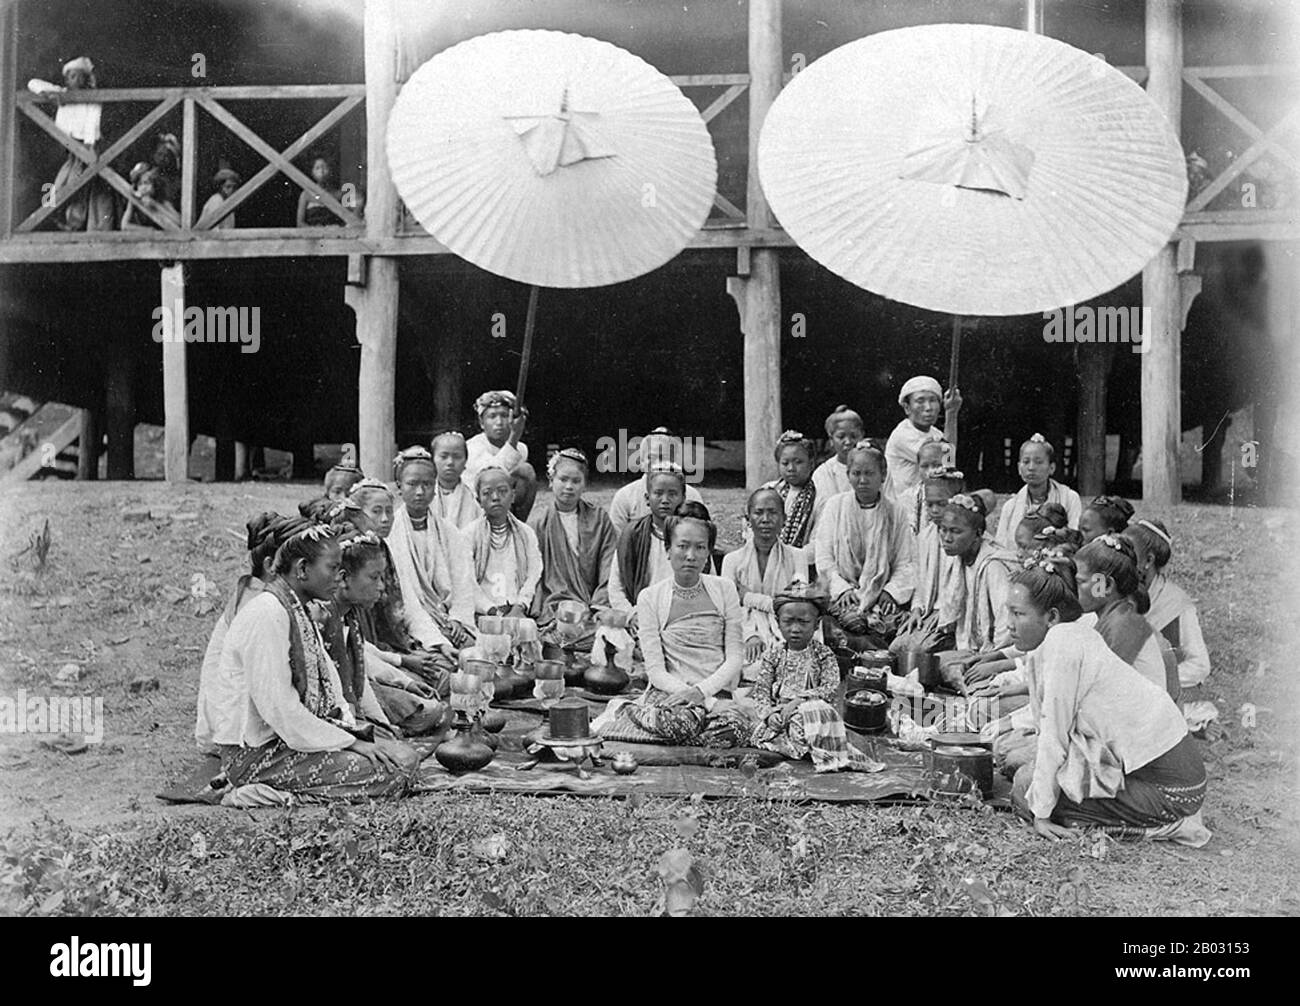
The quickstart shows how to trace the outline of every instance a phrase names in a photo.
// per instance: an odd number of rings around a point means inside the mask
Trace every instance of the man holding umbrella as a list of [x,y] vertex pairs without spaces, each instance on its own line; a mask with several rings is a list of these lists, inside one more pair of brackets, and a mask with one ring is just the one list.
[[963,400],[955,386],[945,395],[938,381],[931,376],[914,376],[904,384],[899,395],[899,403],[906,415],[889,435],[885,453],[888,469],[885,493],[894,498],[899,498],[920,483],[922,476],[918,461],[920,447],[928,442],[944,440],[944,435],[935,425],[939,417],[941,407],[946,410],[950,421],[955,418]]
[[491,460],[511,473],[514,492],[512,512],[518,519],[526,521],[531,511],[536,495],[536,472],[528,460],[528,447],[520,440],[527,418],[527,410],[518,407],[516,395],[507,390],[485,392],[475,400],[475,409],[482,432],[467,440],[467,460],[462,479],[473,493],[478,472]]

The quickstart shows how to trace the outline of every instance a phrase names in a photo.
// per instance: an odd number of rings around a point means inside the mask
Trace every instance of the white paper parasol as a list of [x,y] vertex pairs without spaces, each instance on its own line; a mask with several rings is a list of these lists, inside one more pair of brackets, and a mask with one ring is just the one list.
[[1006,28],[976,25],[929,25],[884,32],[839,47],[792,78],[766,116],[759,145],[760,178],[768,200],[784,228],[810,256],[852,283],[894,300],[958,315],[1015,315],[1055,309],[1108,292],[1139,272],[1175,231],[1185,207],[1187,184],[1182,149],[1167,119],[1135,83],[1096,57],[1051,38]]
[[700,229],[715,198],[716,160],[709,132],[696,107],[668,78],[640,58],[610,43],[574,34],[542,30],[512,30],[480,36],[451,47],[423,64],[403,87],[389,120],[387,145],[391,172],[400,196],[427,231],[464,259],[493,273],[532,285],[567,288],[600,286],[639,277],[672,259]]

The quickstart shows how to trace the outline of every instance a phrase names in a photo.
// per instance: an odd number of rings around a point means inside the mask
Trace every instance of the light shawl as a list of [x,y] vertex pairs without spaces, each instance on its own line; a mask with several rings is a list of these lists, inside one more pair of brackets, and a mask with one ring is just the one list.
[[451,524],[429,513],[426,530],[416,531],[404,506],[395,512],[393,527],[386,542],[388,546],[406,604],[418,603],[433,619],[441,630],[453,619],[466,625],[473,625],[473,584],[469,582],[468,568],[458,569],[458,561],[464,563],[464,542]]
[[912,601],[912,610],[922,615],[928,615],[939,607],[941,582],[953,561],[943,550],[936,525],[927,521],[919,530],[916,537],[917,565],[916,587]]
[[1145,617],[1152,626],[1173,649],[1178,666],[1180,686],[1184,688],[1196,687],[1207,678],[1211,669],[1208,650],[1205,645],[1197,617],[1195,600],[1163,574],[1158,574],[1149,586],[1150,607]]
[[[1195,602],[1184,590],[1171,582],[1161,574],[1153,582],[1149,590],[1150,606],[1145,619],[1167,638],[1172,645],[1179,646],[1183,643],[1178,637],[1177,623],[1184,613],[1195,608]],[[1172,638],[1169,630],[1173,626]]]
[[1002,639],[998,634],[999,609],[1004,608],[1011,575],[1020,567],[1018,553],[1001,546],[990,536],[985,535],[973,562],[968,565],[956,557],[948,557],[940,603],[940,625],[956,624],[956,649],[982,652],[1007,646],[1011,641],[1004,628]]
[[[1023,486],[1020,490],[1003,504],[995,537],[1000,544],[1009,546],[1014,544],[1014,536],[1016,529],[1027,513],[1031,511],[1028,493],[1028,486]],[[1045,501],[1059,504],[1066,510],[1069,528],[1077,529],[1082,511],[1082,502],[1077,492],[1049,478],[1047,496]],[[1032,507],[1032,511],[1037,511],[1039,504]]]
[[[468,536],[473,558],[475,580],[481,584],[486,574],[491,551],[491,525],[489,519],[485,516],[475,521],[465,532]],[[506,513],[509,545],[513,550],[515,561],[516,576],[515,591],[521,590],[528,578],[529,570],[526,539],[524,530],[526,526],[512,514]]]
[[553,503],[532,517],[529,522],[537,536],[543,567],[542,578],[534,598],[532,612],[541,627],[554,621],[556,607],[564,600],[576,601],[588,607],[609,605],[608,580],[617,549],[617,538],[608,515],[604,510],[580,499],[577,505],[578,553],[571,547],[558,510]]
[[757,550],[751,540],[723,557],[722,576],[735,584],[743,609],[743,636],[747,639],[755,635],[767,646],[782,640],[773,606],[773,598],[796,579],[810,583],[807,556],[799,549],[779,541],[774,544],[769,554],[765,570],[760,575]]
[[904,507],[882,493],[875,507],[860,508],[855,493],[841,493],[828,501],[819,522],[816,569],[832,581],[832,598],[844,591],[844,582],[858,591],[860,611],[868,611],[887,588],[895,601],[904,607],[910,603],[915,587],[915,546]]
[[430,511],[455,526],[458,530],[462,530],[484,514],[470,487],[463,482],[458,482],[456,488],[449,493],[444,493],[440,486],[435,485],[434,493],[430,506]]

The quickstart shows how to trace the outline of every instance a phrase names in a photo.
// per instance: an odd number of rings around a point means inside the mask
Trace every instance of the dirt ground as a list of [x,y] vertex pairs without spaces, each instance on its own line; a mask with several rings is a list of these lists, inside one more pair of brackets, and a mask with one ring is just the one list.
[[[9,911],[123,910],[143,912],[332,911],[331,905],[291,892],[237,899],[252,874],[239,866],[247,844],[287,817],[308,829],[338,820],[334,811],[271,811],[250,815],[211,807],[164,807],[154,795],[195,760],[192,734],[199,663],[210,629],[236,577],[244,571],[243,522],[260,509],[288,511],[312,492],[309,486],[253,483],[167,487],[160,483],[29,483],[0,495],[0,550],[6,574],[0,586],[0,694],[103,696],[104,741],[75,756],[49,749],[29,735],[0,735],[0,884],[10,883]],[[1201,691],[1221,712],[1203,747],[1211,780],[1204,820],[1216,836],[1202,851],[1150,845],[1106,849],[1086,840],[1053,848],[1005,815],[970,816],[969,808],[801,808],[740,800],[693,809],[649,803],[634,811],[670,835],[687,813],[715,826],[685,837],[712,858],[715,881],[703,903],[713,912],[936,912],[1088,914],[1300,914],[1300,776],[1297,759],[1297,579],[1287,511],[1186,505],[1155,513],[1170,523],[1177,547],[1171,575],[1197,597],[1214,671]],[[367,833],[406,842],[412,822],[440,821],[471,841],[494,828],[529,827],[534,837],[569,830],[596,860],[628,858],[633,834],[646,831],[619,801],[456,796],[361,811]],[[35,844],[54,840],[71,849],[145,849],[164,862],[193,863],[193,834],[226,851],[212,868],[229,883],[185,888],[140,880],[122,900],[81,900],[66,877],[52,893],[40,887],[53,875]],[[638,858],[648,864],[623,899],[584,901],[552,871],[550,901],[528,901],[534,858],[520,859],[516,894],[466,883],[438,894],[447,911],[647,911],[653,908],[653,855]],[[821,880],[793,871],[779,898],[763,885],[772,865],[746,867],[727,846],[731,835],[756,835],[769,824],[793,839],[770,854],[808,864],[796,837],[811,817],[825,829]],[[897,845],[897,885],[879,883],[883,852],[865,861],[839,839],[840,831]],[[740,489],[705,493],[720,520],[724,544],[739,540]],[[429,910],[428,888],[358,906],[359,887],[343,911]],[[52,542],[44,570],[33,571],[29,554],[14,557],[48,518]],[[1062,909],[1085,869],[1087,900]],[[154,868],[125,858],[120,868],[152,877]],[[56,680],[69,663],[76,665],[77,681]],[[361,877],[351,857],[347,877]]]

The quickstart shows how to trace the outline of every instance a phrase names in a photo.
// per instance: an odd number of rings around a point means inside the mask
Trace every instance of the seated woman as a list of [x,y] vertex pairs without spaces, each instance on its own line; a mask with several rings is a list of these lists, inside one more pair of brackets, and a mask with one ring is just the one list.
[[595,724],[610,740],[628,736],[628,723],[638,739],[678,744],[703,744],[726,747],[742,743],[753,731],[748,706],[725,698],[739,681],[743,661],[742,614],[735,587],[727,579],[707,574],[717,531],[703,505],[687,503],[682,514],[669,517],[663,530],[672,576],[646,586],[638,595],[637,635],[650,685],[638,700],[613,700]]
[[[385,484],[373,479],[364,479],[352,488],[349,499],[357,509],[348,512],[351,523],[358,531],[372,533],[378,538],[385,561],[380,596],[376,602],[357,609],[370,670],[376,661],[417,677],[430,685],[438,696],[446,699],[450,687],[449,676],[456,668],[456,649],[447,641],[432,650],[425,649],[412,632],[403,604],[401,587],[387,539],[394,525],[393,496]],[[381,674],[378,679],[404,681],[404,677]]]
[[773,600],[782,587],[797,579],[806,585],[810,580],[807,558],[802,551],[779,540],[786,516],[783,502],[775,489],[761,488],[750,495],[746,509],[746,519],[751,533],[750,540],[723,557],[721,576],[735,585],[742,604],[746,677],[752,678],[758,671],[758,663],[766,649],[779,644],[782,638]]
[[823,506],[838,494],[853,490],[848,477],[847,462],[849,453],[865,436],[865,428],[859,414],[842,403],[826,419],[825,428],[829,445],[833,452],[832,456],[823,461],[813,472],[812,479],[818,496],[823,502]]
[[401,590],[403,608],[413,636],[425,650],[438,650],[447,645],[457,650],[473,643],[475,589],[472,560],[467,543],[454,526],[430,512],[437,472],[430,453],[420,447],[410,447],[395,459],[395,476],[403,504],[394,514],[392,531],[387,540]]
[[773,601],[782,640],[763,650],[758,677],[747,698],[754,704],[757,721],[749,741],[753,746],[778,752],[790,759],[811,758],[817,773],[847,769],[868,770],[869,762],[863,753],[849,743],[842,719],[833,704],[841,680],[838,662],[833,651],[814,637],[820,620],[826,611],[826,592],[820,587],[798,579],[779,590]]
[[277,551],[274,579],[235,616],[221,649],[221,673],[241,680],[243,712],[240,743],[221,745],[222,767],[232,786],[261,784],[309,799],[352,799],[404,795],[409,789],[420,758],[412,748],[393,740],[363,740],[338,674],[307,606],[313,601],[328,601],[333,594],[341,556],[332,529],[314,524],[293,535]]
[[1056,469],[1053,446],[1040,434],[1036,433],[1021,445],[1018,467],[1024,486],[1002,506],[995,538],[1001,545],[1012,546],[1015,529],[1026,514],[1036,510],[1046,503],[1057,503],[1066,510],[1069,526],[1077,528],[1082,511],[1082,504],[1078,493],[1051,478]]
[[1016,526],[1012,541],[1003,544],[1014,545],[1021,559],[1026,559],[1045,546],[1046,536],[1038,537],[1046,528],[1061,529],[1068,529],[1068,518],[1064,508],[1060,504],[1048,502],[1041,505],[1036,511],[1026,514]]
[[473,490],[479,471],[491,461],[511,474],[514,502],[511,510],[519,520],[528,520],[536,495],[536,474],[528,459],[528,447],[520,440],[527,418],[527,411],[519,407],[515,395],[505,390],[484,392],[475,402],[475,410],[482,431],[467,440],[467,460],[461,479]]
[[774,489],[783,501],[784,521],[780,533],[780,543],[802,550],[808,563],[815,562],[814,530],[825,501],[819,495],[811,477],[816,451],[814,443],[796,431],[788,430],[780,435],[773,454],[781,477],[765,484],[764,488]]
[[1020,567],[1016,553],[999,545],[986,533],[986,513],[982,500],[965,494],[952,496],[944,510],[937,530],[945,555],[951,559],[940,587],[940,624],[952,627],[957,652],[953,656],[964,657],[1007,647],[1011,641],[1011,627],[1006,605],[1011,576]]
[[1119,838],[1165,838],[1200,847],[1211,838],[1199,816],[1207,785],[1202,757],[1179,711],[1162,688],[1151,683],[1118,658],[1096,632],[1078,623],[1082,609],[1066,577],[1038,566],[1016,573],[1008,601],[1016,645],[1027,654],[1032,714],[1037,732],[1036,754],[1015,773],[1012,796],[1017,812],[1032,822],[1036,833],[1053,840],[1075,837],[1074,827],[1099,827]]
[[222,647],[232,621],[249,600],[258,595],[274,575],[273,565],[276,549],[293,534],[311,525],[304,518],[287,518],[273,512],[264,512],[247,522],[247,546],[251,570],[238,578],[227,604],[212,631],[202,663],[197,702],[195,737],[199,750],[206,754],[216,754],[220,745],[237,745],[240,740],[243,709],[240,680],[222,675],[220,660]]
[[646,477],[647,514],[626,527],[620,535],[609,577],[609,593],[611,608],[629,612],[635,621],[639,595],[646,587],[671,576],[671,568],[663,541],[666,522],[684,502],[686,485],[684,473],[676,463],[661,461],[653,464]]
[[829,583],[831,603],[827,637],[858,651],[888,646],[911,601],[915,585],[915,545],[903,505],[883,495],[882,488],[888,472],[883,451],[867,440],[847,452],[847,473],[853,491],[828,499],[816,532],[816,569]]
[[[574,651],[590,652],[596,627],[592,617],[598,610],[609,607],[608,582],[617,547],[617,537],[607,513],[583,499],[589,469],[586,454],[574,448],[565,448],[554,454],[548,464],[548,475],[553,494],[552,503],[531,517],[529,523],[537,538],[543,573],[533,600],[532,612],[544,642]],[[556,607],[563,601],[578,602],[588,613],[579,636],[574,639],[560,639],[555,631]]]
[[1078,523],[1078,528],[1083,538],[1083,544],[1087,544],[1103,534],[1120,534],[1127,528],[1134,515],[1133,505],[1121,497],[1108,495],[1101,495],[1094,498],[1083,510]]
[[475,611],[479,616],[488,614],[527,617],[542,573],[542,560],[535,532],[511,513],[514,494],[511,474],[500,465],[490,464],[479,471],[476,481],[476,497],[485,514],[467,528],[465,533],[470,547],[476,584],[475,595]]
[[[660,426],[640,439],[637,458],[642,477],[626,484],[616,491],[609,505],[609,515],[616,534],[620,537],[624,529],[649,513],[648,497],[650,472],[662,462],[680,466],[681,460],[675,456],[680,446],[678,439],[665,427]],[[703,504],[704,500],[694,485],[686,484],[684,492],[684,500]]]
[[944,569],[949,563],[939,536],[939,522],[948,503],[955,495],[965,492],[964,475],[958,471],[946,469],[941,472],[927,476],[922,483],[924,508],[919,529],[916,535],[916,587],[912,598],[909,615],[895,640],[895,647],[901,638],[923,629],[927,623],[936,629],[938,625],[940,586]]
[[[325,606],[327,617],[321,632],[328,651],[338,670],[346,698],[368,719],[382,725],[391,725],[399,735],[416,736],[432,733],[448,725],[450,708],[437,700],[433,686],[371,655],[377,648],[365,637],[362,616],[382,600],[387,562],[383,541],[372,531],[346,533],[340,539],[340,575],[332,598]],[[374,704],[383,716],[374,715]]]
[[1080,603],[1085,614],[1082,623],[1094,626],[1117,656],[1154,684],[1165,689],[1176,702],[1180,695],[1177,661],[1169,644],[1143,617],[1151,604],[1138,575],[1136,554],[1130,541],[1118,535],[1105,534],[1082,547],[1074,557],[1077,570]]
[[470,485],[466,484],[462,477],[468,461],[468,450],[466,438],[460,432],[448,431],[435,436],[431,444],[433,459],[437,474],[430,511],[462,531],[482,515],[482,509],[478,504]]
[[1149,596],[1150,608],[1146,614],[1147,622],[1172,646],[1177,662],[1179,682],[1182,689],[1197,687],[1205,681],[1211,670],[1209,654],[1199,624],[1195,602],[1185,591],[1170,580],[1165,572],[1172,555],[1172,539],[1163,523],[1153,519],[1142,519],[1130,525],[1123,535],[1134,546],[1139,576]]

